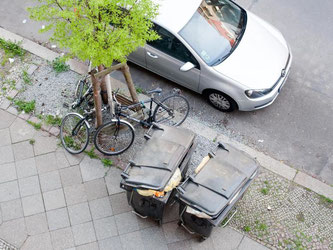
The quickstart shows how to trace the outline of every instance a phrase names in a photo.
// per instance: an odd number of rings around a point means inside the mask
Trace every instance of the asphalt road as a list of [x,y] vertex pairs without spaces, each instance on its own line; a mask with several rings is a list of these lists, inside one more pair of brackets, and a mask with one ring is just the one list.
[[[271,23],[281,31],[292,48],[294,59],[290,75],[280,95],[272,106],[265,109],[253,112],[236,112],[228,114],[222,113],[209,106],[199,95],[187,90],[183,89],[184,94],[188,97],[193,108],[190,115],[236,139],[252,146],[294,167],[333,184],[333,81],[333,41],[333,2],[329,0],[314,1],[306,0],[237,0],[239,4]],[[47,35],[36,33],[42,24],[36,23],[29,20],[25,8],[31,5],[32,1],[20,0],[0,0],[0,26],[30,39],[41,42],[47,42]],[[171,82],[134,65],[130,63],[132,76],[136,85],[148,90],[158,85],[167,91],[178,86]],[[122,75],[117,71],[112,76],[123,81]],[[22,23],[23,19],[27,19],[26,24]]]

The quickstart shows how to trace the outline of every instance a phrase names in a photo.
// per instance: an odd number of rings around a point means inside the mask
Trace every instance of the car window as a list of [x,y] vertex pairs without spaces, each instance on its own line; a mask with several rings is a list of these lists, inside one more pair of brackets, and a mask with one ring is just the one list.
[[154,29],[158,34],[160,37],[160,39],[148,42],[149,45],[175,58],[185,63],[190,62],[197,66],[199,69],[199,65],[197,61],[188,49],[172,34],[165,29],[161,27],[158,25],[154,24]]

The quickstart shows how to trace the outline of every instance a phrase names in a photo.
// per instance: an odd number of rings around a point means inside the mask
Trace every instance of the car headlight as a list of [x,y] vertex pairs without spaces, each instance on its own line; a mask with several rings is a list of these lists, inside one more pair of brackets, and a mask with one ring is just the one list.
[[269,93],[271,89],[258,89],[254,90],[246,90],[245,93],[249,98],[258,98],[263,96]]

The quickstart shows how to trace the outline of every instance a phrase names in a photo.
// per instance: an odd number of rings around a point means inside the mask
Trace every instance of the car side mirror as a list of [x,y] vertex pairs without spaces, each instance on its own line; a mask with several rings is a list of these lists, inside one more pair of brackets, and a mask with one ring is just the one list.
[[195,65],[190,62],[186,62],[181,68],[180,66],[180,71],[185,72],[186,72],[196,67],[195,66]]

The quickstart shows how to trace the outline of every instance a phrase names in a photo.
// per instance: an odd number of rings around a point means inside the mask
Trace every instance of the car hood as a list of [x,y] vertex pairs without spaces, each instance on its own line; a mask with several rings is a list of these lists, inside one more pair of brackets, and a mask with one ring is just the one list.
[[243,36],[238,45],[231,55],[219,65],[213,66],[213,68],[227,77],[237,81],[241,84],[251,89],[262,89],[272,87],[279,78],[281,74],[281,70],[285,68],[289,52],[288,45],[280,32],[269,24],[264,21],[250,12],[247,11],[247,25]]

